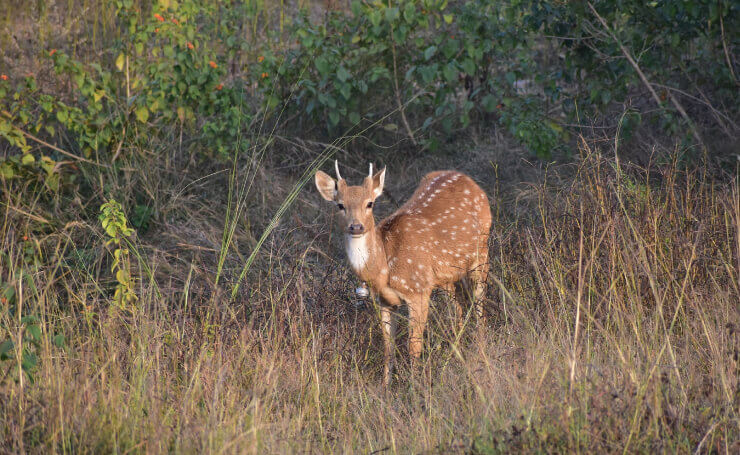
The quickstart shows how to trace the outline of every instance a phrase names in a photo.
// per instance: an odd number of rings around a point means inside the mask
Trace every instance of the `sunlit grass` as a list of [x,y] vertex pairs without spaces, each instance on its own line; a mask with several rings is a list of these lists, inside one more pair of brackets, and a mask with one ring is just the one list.
[[[15,287],[15,299],[0,307],[1,338],[15,340],[16,347],[0,365],[2,440],[7,450],[47,452],[298,452],[419,452],[598,451],[715,451],[732,454],[738,435],[737,392],[738,262],[739,197],[735,184],[704,180],[697,172],[680,172],[670,163],[652,171],[649,185],[646,170],[621,168],[584,146],[575,179],[537,189],[521,201],[544,220],[502,218],[493,230],[492,263],[496,278],[491,284],[487,324],[467,326],[459,341],[443,298],[436,303],[420,369],[413,375],[402,365],[390,391],[381,386],[380,336],[374,311],[356,309],[338,283],[327,280],[315,242],[274,242],[265,249],[240,298],[231,303],[224,284],[205,292],[193,277],[204,273],[195,262],[182,278],[182,287],[156,286],[143,271],[139,277],[140,310],[130,313],[111,305],[105,256],[97,226],[62,226],[57,233],[33,239],[37,253],[23,252],[21,234],[30,221],[16,212],[4,210],[1,281]],[[38,316],[43,336],[38,347],[25,345],[17,308]],[[18,374],[18,357],[25,346],[39,355],[31,377]],[[74,247],[85,238],[97,245],[86,261],[72,262]],[[152,252],[141,255],[158,281],[167,266]],[[64,332],[65,348],[53,346],[51,335]]]

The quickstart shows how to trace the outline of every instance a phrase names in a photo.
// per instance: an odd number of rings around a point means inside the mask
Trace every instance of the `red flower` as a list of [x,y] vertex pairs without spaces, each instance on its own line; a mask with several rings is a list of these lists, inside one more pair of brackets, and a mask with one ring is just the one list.
[[57,51],[57,49],[52,49],[49,53],[49,55],[50,57],[54,55]]
[[159,33],[159,28],[155,28],[155,33]]
[[166,20],[159,14],[155,13],[154,16],[158,21],[163,22]]
[[2,74],[1,76],[0,74],[0,79],[4,80],[8,80],[8,76],[4,74]]
[[173,23],[177,25],[179,25],[179,21],[175,18],[173,18],[171,19],[172,23]]
[[217,68],[218,65],[213,61],[209,61],[209,65],[213,68]]
[[218,91],[222,90],[223,89],[223,85],[224,84],[220,83],[214,88]]
[[190,50],[194,49],[194,45],[190,42],[187,42],[187,45],[188,49],[192,49]]
[[23,241],[28,241],[28,236],[26,235],[23,236]]

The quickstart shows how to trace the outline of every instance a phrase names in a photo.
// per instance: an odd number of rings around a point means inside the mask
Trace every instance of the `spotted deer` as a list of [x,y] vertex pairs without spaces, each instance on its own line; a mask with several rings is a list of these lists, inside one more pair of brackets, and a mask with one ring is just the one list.
[[351,186],[340,176],[338,164],[335,160],[336,180],[320,170],[315,175],[315,183],[320,194],[325,199],[336,204],[350,266],[360,279],[368,283],[374,295],[380,297],[380,309],[384,341],[384,384],[389,384],[392,375],[396,324],[396,310],[404,303],[408,306],[409,322],[408,350],[413,364],[421,352],[431,292],[435,287],[451,291],[455,288],[458,320],[462,320],[462,301],[465,293],[472,291],[477,315],[481,315],[481,299],[488,272],[488,241],[492,220],[488,198],[482,189],[468,176],[456,171],[438,171],[427,174],[409,200],[394,213],[376,225],[373,214],[374,201],[382,194],[386,172],[385,168],[374,174],[372,163],[369,174],[360,186]]

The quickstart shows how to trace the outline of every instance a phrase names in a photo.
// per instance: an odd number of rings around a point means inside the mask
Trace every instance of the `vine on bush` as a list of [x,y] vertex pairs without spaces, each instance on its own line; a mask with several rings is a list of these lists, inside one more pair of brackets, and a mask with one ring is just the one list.
[[135,281],[131,274],[130,251],[124,245],[125,239],[133,234],[134,230],[127,225],[127,221],[120,204],[114,199],[100,206],[99,219],[106,234],[110,237],[106,242],[106,246],[114,245],[112,266],[111,271],[114,275],[117,282],[113,299],[114,303],[121,309],[134,309],[134,305],[138,298],[134,290]]

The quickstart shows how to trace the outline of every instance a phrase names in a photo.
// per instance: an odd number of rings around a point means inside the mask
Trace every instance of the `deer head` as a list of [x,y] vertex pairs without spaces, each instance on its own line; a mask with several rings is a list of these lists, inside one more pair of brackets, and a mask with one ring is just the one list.
[[374,229],[375,225],[373,214],[373,209],[375,201],[382,193],[385,175],[385,167],[373,175],[373,167],[371,163],[369,173],[361,185],[351,186],[340,176],[337,160],[335,163],[337,181],[322,171],[318,171],[315,176],[315,183],[319,192],[324,199],[335,203],[340,216],[338,218],[341,229],[348,235],[354,237],[360,237]]

